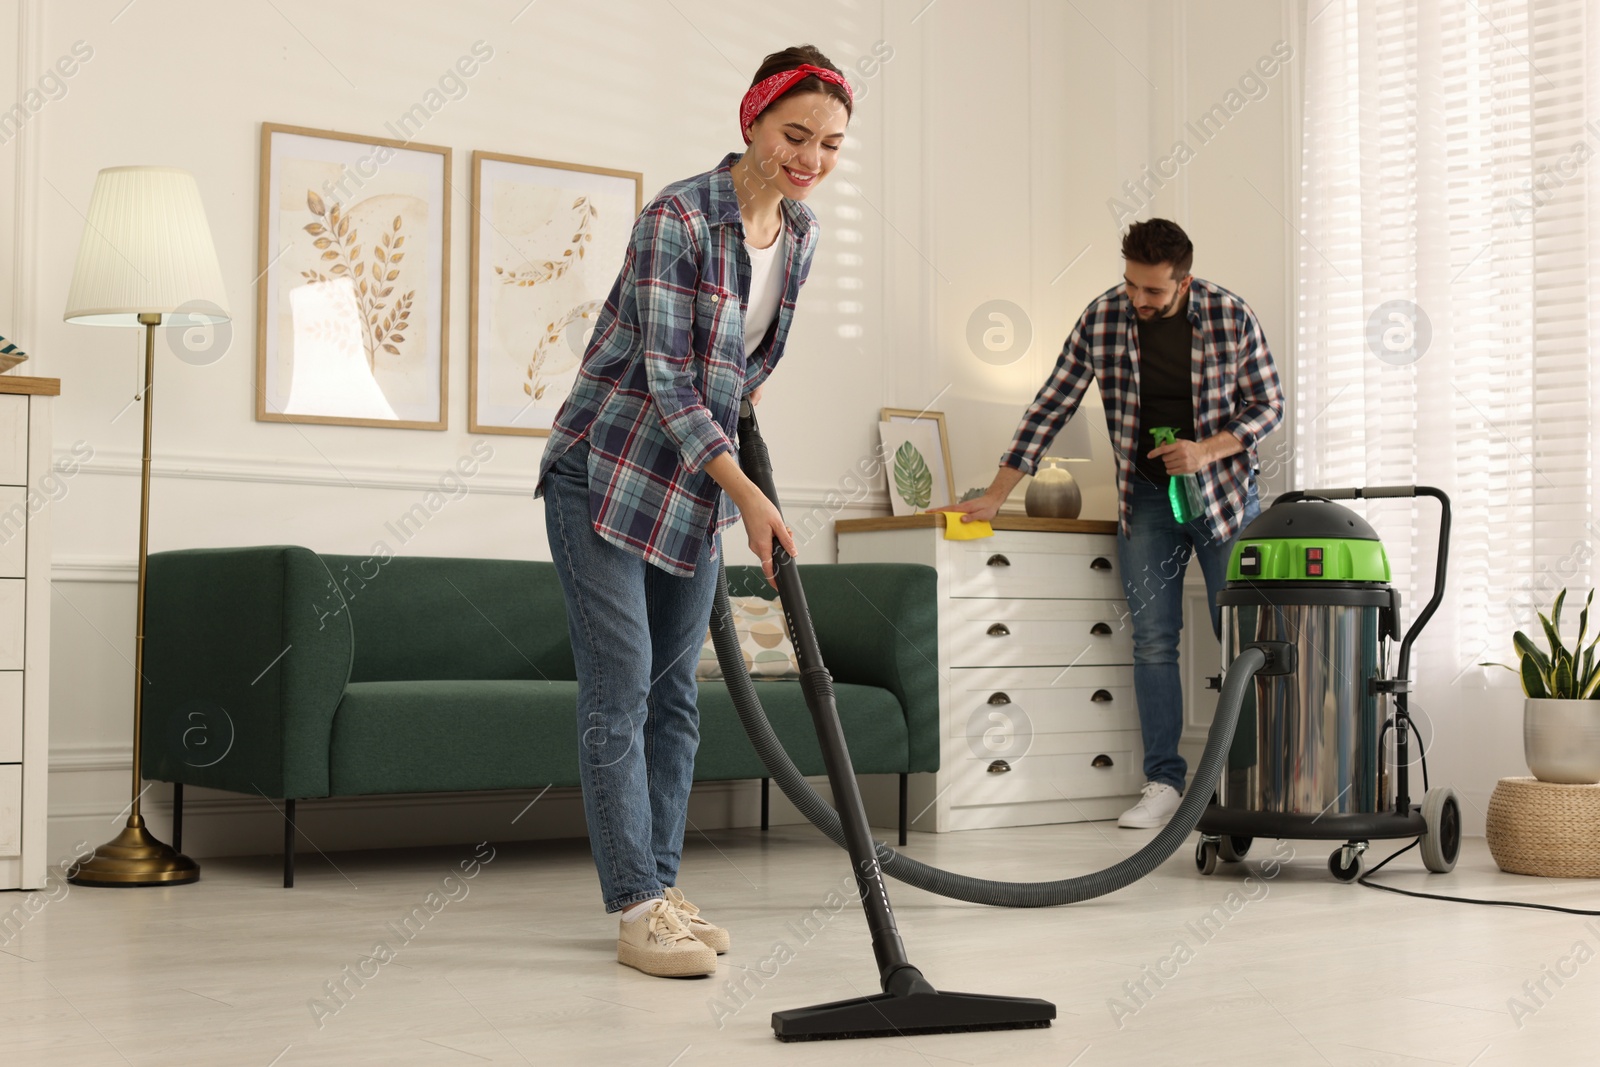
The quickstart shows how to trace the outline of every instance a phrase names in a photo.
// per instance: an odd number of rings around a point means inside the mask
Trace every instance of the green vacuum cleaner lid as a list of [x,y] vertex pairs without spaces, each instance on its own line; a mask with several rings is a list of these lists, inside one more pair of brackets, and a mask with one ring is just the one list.
[[1229,582],[1271,581],[1389,583],[1391,574],[1387,556],[1375,530],[1362,517],[1344,506],[1312,496],[1277,501],[1241,532],[1234,546],[1227,575]]

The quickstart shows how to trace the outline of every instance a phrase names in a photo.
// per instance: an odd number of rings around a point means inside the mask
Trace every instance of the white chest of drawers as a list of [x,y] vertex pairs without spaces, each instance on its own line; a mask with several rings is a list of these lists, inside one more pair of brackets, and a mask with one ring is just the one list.
[[838,557],[840,563],[903,562],[933,566],[938,575],[941,768],[936,774],[912,776],[908,798],[913,830],[942,831],[1113,818],[1131,803],[1143,782],[1143,753],[1133,685],[1131,628],[1118,572],[1114,523],[1002,516],[996,520],[994,537],[967,541],[945,540],[942,515],[837,521]]
[[44,887],[46,864],[50,575],[50,506],[56,483],[50,480],[52,457],[51,405],[60,388],[58,379],[0,375],[0,890]]

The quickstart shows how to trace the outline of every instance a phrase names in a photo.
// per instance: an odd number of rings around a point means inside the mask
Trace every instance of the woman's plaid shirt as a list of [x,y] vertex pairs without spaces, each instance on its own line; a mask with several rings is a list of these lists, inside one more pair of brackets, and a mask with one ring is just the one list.
[[[1187,314],[1193,328],[1191,383],[1193,388],[1196,438],[1203,440],[1225,430],[1240,439],[1245,449],[1198,471],[1208,525],[1217,537],[1231,540],[1239,531],[1253,470],[1257,468],[1257,443],[1282,422],[1282,390],[1269,348],[1254,314],[1240,297],[1216,285],[1195,277],[1190,286]],[[1092,376],[1100,386],[1111,444],[1118,460],[1119,528],[1125,537],[1129,533],[1130,487],[1136,477],[1135,448],[1155,448],[1154,442],[1139,442],[1139,359],[1136,314],[1121,284],[1101,295],[1087,307],[1065,344],[1053,372],[1025,414],[1009,450],[1001,458],[1001,464],[1031,474],[1058,432],[1075,411]]]
[[558,412],[541,463],[535,496],[542,495],[547,470],[575,443],[587,437],[591,511],[595,531],[604,539],[673,574],[690,577],[714,534],[738,519],[738,513],[703,467],[719,454],[734,450],[739,400],[767,378],[783,354],[799,290],[807,278],[818,235],[815,216],[801,203],[786,199],[780,203],[788,250],[780,308],[762,343],[745,359],[743,326],[751,276],[739,206],[730,171],[740,154],[732,153],[713,171],[668,186],[646,206],[635,223],[623,267],[600,315],[570,395]]

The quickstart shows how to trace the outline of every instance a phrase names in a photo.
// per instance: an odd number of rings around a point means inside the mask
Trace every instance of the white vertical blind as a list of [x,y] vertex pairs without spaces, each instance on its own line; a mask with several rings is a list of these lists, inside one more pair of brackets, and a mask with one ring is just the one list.
[[[1600,293],[1600,0],[1334,0],[1325,7],[1312,0],[1307,25],[1295,372],[1295,474],[1299,487],[1431,483],[1451,494],[1455,512],[1449,596],[1416,652],[1422,682],[1442,685],[1479,679],[1478,660],[1511,660],[1510,633],[1531,627],[1563,585],[1577,597],[1593,583],[1595,550],[1592,439],[1600,392],[1592,350]],[[1437,512],[1431,500],[1365,506],[1384,537],[1412,617],[1431,589]],[[1425,317],[1432,339],[1414,362],[1405,342]],[[1401,317],[1381,317],[1376,337],[1368,322],[1386,305]],[[1564,626],[1569,642],[1577,630],[1575,608]]]

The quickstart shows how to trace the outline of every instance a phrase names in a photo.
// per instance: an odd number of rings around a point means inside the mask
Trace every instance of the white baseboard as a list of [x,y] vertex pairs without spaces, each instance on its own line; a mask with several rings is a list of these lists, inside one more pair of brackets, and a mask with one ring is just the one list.
[[[580,793],[574,788],[527,790],[440,794],[405,794],[299,800],[297,807],[298,849],[304,855],[477,841],[538,840],[587,836]],[[283,838],[283,801],[190,787],[185,790],[183,849],[191,857],[279,854]],[[79,841],[99,844],[120,830],[127,813],[95,804],[53,804],[49,822],[50,856],[70,856]],[[758,824],[758,790],[752,782],[698,783],[690,799],[690,818],[704,829]],[[171,842],[171,785],[155,782],[144,795],[140,806],[152,834]]]
[[[300,800],[297,805],[298,851],[307,855],[466,842],[584,838],[587,834],[580,791],[570,786],[545,790],[502,790],[452,793],[392,794]],[[126,822],[128,794],[121,789],[131,766],[131,750],[105,745],[62,748],[52,752],[48,852],[51,863],[72,856],[81,841],[93,847],[113,837]],[[183,850],[192,857],[280,854],[283,842],[282,800],[189,786],[185,791]],[[687,835],[760,824],[760,788],[758,780],[696,782],[690,795]],[[874,824],[888,834],[896,824],[894,776],[878,775],[859,778]],[[141,810],[153,834],[171,842],[171,785],[153,781],[142,796]],[[769,824],[802,824],[805,820],[775,786],[771,789]],[[826,798],[831,796],[824,777],[807,779]]]

